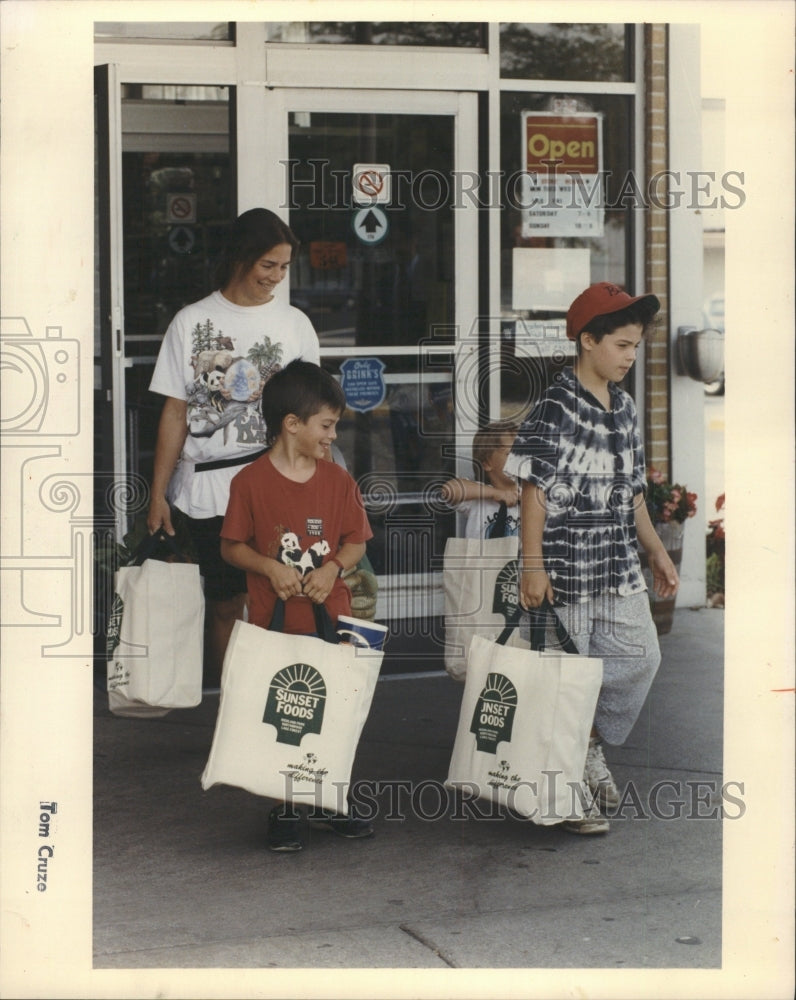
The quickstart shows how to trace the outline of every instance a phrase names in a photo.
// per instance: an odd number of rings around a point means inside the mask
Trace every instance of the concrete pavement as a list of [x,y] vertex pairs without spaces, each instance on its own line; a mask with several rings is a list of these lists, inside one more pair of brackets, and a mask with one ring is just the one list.
[[[616,818],[607,837],[580,837],[506,816],[491,820],[456,818],[456,801],[443,802],[440,790],[447,773],[462,688],[442,673],[380,680],[356,758],[353,780],[368,781],[379,806],[374,839],[347,842],[322,831],[311,831],[307,848],[295,855],[274,855],[263,846],[268,802],[237,788],[217,786],[204,793],[199,782],[212,739],[218,696],[206,695],[201,706],[150,721],[111,717],[104,693],[97,692],[95,712],[94,961],[95,969],[547,969],[715,969],[721,966],[722,824],[717,817],[722,785],[723,611],[678,609],[672,633],[661,637],[663,663],[637,725],[623,748],[605,748],[616,782],[627,791],[623,818]],[[728,816],[739,812],[728,800]]]

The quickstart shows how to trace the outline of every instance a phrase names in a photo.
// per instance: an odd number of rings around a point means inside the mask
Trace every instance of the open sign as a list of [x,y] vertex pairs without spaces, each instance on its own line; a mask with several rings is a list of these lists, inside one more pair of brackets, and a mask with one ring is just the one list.
[[524,162],[526,171],[538,173],[561,172],[578,172],[584,174],[597,174],[600,168],[601,120],[599,115],[593,114],[566,115],[537,112],[523,112]]
[[604,231],[604,209],[601,186],[602,168],[602,117],[600,113],[558,111],[547,112],[525,111],[521,112],[522,170],[518,191],[521,207],[521,235],[522,239],[558,237],[600,237]]

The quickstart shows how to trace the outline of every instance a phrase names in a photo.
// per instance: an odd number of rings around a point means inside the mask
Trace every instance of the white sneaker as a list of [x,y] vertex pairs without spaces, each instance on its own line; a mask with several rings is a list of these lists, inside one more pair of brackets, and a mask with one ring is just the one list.
[[605,761],[601,743],[597,737],[590,737],[584,771],[584,779],[595,799],[602,808],[616,808],[620,802],[620,797],[617,787]]
[[601,814],[597,800],[593,799],[590,804],[584,807],[584,815],[582,819],[565,821],[562,825],[563,829],[570,833],[582,835],[604,834],[610,831],[610,821]]

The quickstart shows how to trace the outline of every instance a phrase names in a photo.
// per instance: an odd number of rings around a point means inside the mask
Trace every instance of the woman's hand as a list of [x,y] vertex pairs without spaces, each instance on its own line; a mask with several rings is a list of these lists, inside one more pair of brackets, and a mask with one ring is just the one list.
[[175,531],[171,521],[171,509],[169,504],[165,497],[157,498],[153,497],[150,503],[147,518],[147,527],[151,535],[163,529],[170,536],[175,536]]
[[168,396],[164,403],[159,422],[155,452],[150,504],[147,517],[147,527],[151,534],[163,529],[168,535],[174,536],[175,530],[171,521],[171,512],[166,496],[167,488],[187,435],[187,402]]

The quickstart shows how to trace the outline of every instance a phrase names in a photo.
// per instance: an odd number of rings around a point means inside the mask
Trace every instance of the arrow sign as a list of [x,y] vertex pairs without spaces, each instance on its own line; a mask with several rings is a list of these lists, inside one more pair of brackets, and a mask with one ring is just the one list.
[[168,237],[168,242],[170,247],[175,253],[182,254],[191,254],[196,242],[196,237],[192,228],[182,225],[171,228]]
[[369,209],[360,224],[361,228],[363,228],[369,238],[383,226],[383,223],[372,209]]
[[385,237],[389,229],[388,219],[384,211],[377,207],[368,207],[358,210],[355,214],[353,220],[353,228],[355,233],[360,240],[371,245],[381,242]]

